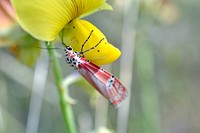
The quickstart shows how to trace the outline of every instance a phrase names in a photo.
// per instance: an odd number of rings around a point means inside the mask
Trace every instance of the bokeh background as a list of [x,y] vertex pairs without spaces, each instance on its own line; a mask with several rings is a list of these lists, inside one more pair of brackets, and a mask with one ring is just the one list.
[[[198,102],[200,97],[200,33],[200,1],[196,0],[107,0],[113,7],[114,11],[102,11],[85,18],[101,29],[111,43],[122,50],[122,56],[116,61],[103,67],[118,76],[129,90],[129,97],[118,110],[107,104],[107,101],[103,98],[82,78],[65,63],[64,56],[64,52],[59,40],[54,41],[55,47],[62,49],[57,51],[57,56],[60,62],[64,81],[68,80],[72,83],[67,86],[70,96],[68,101],[75,102],[72,106],[76,122],[77,131],[80,133],[168,133],[200,133],[200,102]],[[10,5],[8,0],[1,0],[0,3],[0,133],[62,133],[66,132],[62,115],[59,105],[57,89],[55,85],[51,61],[48,56],[46,49],[41,49],[41,47],[45,47],[44,43],[36,40],[22,30],[15,21],[15,16]]]

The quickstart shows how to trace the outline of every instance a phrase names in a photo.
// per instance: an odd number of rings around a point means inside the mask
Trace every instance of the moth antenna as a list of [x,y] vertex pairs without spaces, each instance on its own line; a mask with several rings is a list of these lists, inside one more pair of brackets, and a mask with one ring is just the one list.
[[105,38],[102,38],[96,45],[86,50],[81,52],[81,54],[83,54],[91,50],[92,50],[98,46]]
[[81,53],[84,53],[82,52],[85,45],[90,38],[92,34],[94,31],[95,30],[92,30],[89,35],[88,37],[82,45],[81,49]]
[[44,49],[56,49],[63,50],[63,48],[56,48],[58,47],[52,48],[41,47],[37,47],[37,48]]

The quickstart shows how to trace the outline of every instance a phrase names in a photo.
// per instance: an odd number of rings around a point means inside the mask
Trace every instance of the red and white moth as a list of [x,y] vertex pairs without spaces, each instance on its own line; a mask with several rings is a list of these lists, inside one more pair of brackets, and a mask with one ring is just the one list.
[[70,46],[66,46],[65,50],[66,54],[65,59],[67,64],[68,64],[76,70],[78,70],[81,75],[98,91],[116,108],[117,108],[121,105],[122,101],[124,101],[128,94],[126,89],[120,81],[113,75],[102,68],[89,61],[85,58],[80,56],[80,53],[78,52],[74,52],[72,48]]

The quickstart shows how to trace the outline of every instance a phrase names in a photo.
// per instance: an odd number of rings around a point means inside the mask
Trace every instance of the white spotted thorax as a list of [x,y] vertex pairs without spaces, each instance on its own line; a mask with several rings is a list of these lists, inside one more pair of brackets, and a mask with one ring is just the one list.
[[81,75],[98,91],[116,108],[118,108],[127,96],[128,94],[126,89],[120,81],[114,76],[110,73],[100,67],[96,65],[84,58],[79,55],[84,54],[80,52],[74,52],[72,48],[69,46],[68,45],[65,49],[66,55],[65,59],[67,64],[68,64],[76,70],[78,70]]
[[65,55],[65,59],[67,64],[68,64],[76,70],[77,68],[78,70],[78,64],[82,63],[81,62],[81,60],[77,53],[73,51],[73,49],[69,46],[68,45],[65,49],[66,54]]

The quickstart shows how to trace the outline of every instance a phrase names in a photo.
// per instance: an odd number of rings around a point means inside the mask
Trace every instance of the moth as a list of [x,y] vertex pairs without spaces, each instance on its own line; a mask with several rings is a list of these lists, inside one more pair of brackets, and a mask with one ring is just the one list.
[[96,90],[100,93],[117,109],[126,98],[128,94],[126,89],[119,79],[112,74],[100,67],[91,62],[85,58],[80,56],[80,52],[74,52],[71,46],[66,46],[65,51],[66,52],[65,59],[67,64],[68,64],[80,73]]

